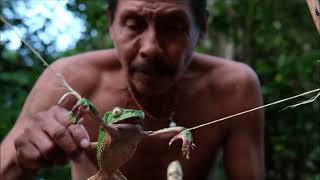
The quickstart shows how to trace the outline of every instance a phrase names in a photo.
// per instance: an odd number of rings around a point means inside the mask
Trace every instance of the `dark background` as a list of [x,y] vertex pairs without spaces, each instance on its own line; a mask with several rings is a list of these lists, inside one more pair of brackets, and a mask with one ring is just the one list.
[[[209,31],[206,38],[196,51],[233,59],[247,63],[257,72],[261,82],[265,104],[320,87],[320,37],[317,33],[305,0],[290,0],[285,1],[273,0],[216,0],[207,2],[210,13],[209,24]],[[266,109],[265,140],[267,179],[274,180],[294,179],[299,180],[320,180],[320,100],[292,109],[281,111],[284,107],[312,97],[308,96],[300,99],[271,107]],[[90,1],[80,0],[64,1],[66,9],[83,22],[81,34],[73,40],[73,44],[61,50],[56,43],[63,32],[60,30],[49,38],[41,38],[43,34],[53,29],[53,20],[60,17],[54,15],[49,17],[40,12],[34,16],[29,16],[35,7],[45,8],[48,1],[32,0],[6,0],[1,2],[1,15],[5,17],[22,32],[24,38],[47,60],[51,63],[58,58],[88,51],[113,47],[107,32],[108,19],[104,15],[105,1]],[[0,28],[1,35],[0,60],[0,140],[3,139],[15,122],[26,97],[36,80],[44,69],[42,65],[26,46],[22,45],[9,48],[12,41],[19,44],[18,40],[6,32],[11,32],[8,27],[1,23]],[[70,179],[70,166],[45,169],[39,174],[38,179]],[[217,174],[220,179],[225,179],[222,166]],[[28,22],[35,17],[39,19],[32,21],[43,22],[37,25]],[[21,6],[25,6],[25,14],[18,11]],[[57,14],[56,8],[50,11]]]

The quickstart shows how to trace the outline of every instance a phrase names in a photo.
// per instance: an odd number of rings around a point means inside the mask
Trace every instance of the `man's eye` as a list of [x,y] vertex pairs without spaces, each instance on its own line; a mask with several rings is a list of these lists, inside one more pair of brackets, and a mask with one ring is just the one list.
[[186,26],[182,24],[178,23],[168,23],[166,26],[167,30],[178,31],[184,31],[186,28]]
[[135,20],[129,19],[131,20],[127,20],[125,24],[125,25],[129,27],[133,27],[137,25],[137,21]]
[[146,24],[141,21],[134,19],[129,19],[125,22],[125,26],[129,28],[131,30],[137,31],[143,29],[143,28],[145,25]]
[[185,27],[183,25],[177,24],[172,24],[170,25],[169,23],[169,27],[172,29],[177,30],[183,30]]

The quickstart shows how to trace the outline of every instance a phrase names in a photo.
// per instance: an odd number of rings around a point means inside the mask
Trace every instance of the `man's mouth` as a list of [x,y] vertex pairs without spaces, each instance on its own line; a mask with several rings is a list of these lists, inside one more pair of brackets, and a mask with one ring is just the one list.
[[143,81],[157,81],[157,82],[161,80],[161,81],[163,80],[167,81],[173,78],[174,76],[170,74],[166,73],[157,72],[153,71],[136,71],[132,73],[134,74],[132,75],[136,78],[134,79],[139,79]]
[[148,64],[144,63],[143,64],[135,65],[132,68],[133,71],[131,72],[136,73],[144,76],[157,77],[171,77],[175,75],[176,74],[176,70],[171,67],[167,66],[169,65],[165,65],[161,63]]

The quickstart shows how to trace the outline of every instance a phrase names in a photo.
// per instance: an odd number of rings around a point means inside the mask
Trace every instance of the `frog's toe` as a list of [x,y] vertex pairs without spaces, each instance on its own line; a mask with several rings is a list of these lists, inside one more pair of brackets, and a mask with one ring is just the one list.
[[187,138],[190,136],[185,136],[187,135],[183,132],[181,132],[175,136],[170,140],[169,145],[169,146],[175,141],[181,139],[182,141],[182,147],[181,149],[183,157],[186,157],[184,158],[189,159],[190,157],[189,155],[192,148],[193,149],[195,148],[195,144],[193,143],[191,138]]
[[193,148],[194,150],[196,146],[193,142],[191,145],[192,150]]

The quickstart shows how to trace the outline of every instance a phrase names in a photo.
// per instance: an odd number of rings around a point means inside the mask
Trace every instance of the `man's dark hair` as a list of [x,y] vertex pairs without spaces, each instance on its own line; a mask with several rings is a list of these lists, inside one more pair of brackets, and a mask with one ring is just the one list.
[[[208,12],[206,8],[207,4],[207,0],[191,0],[191,8],[192,8],[196,23],[199,26],[200,30],[205,31],[206,29],[206,24],[205,20],[208,15]],[[117,0],[107,0],[108,10],[109,8],[111,21],[112,23],[114,16],[117,4]]]

